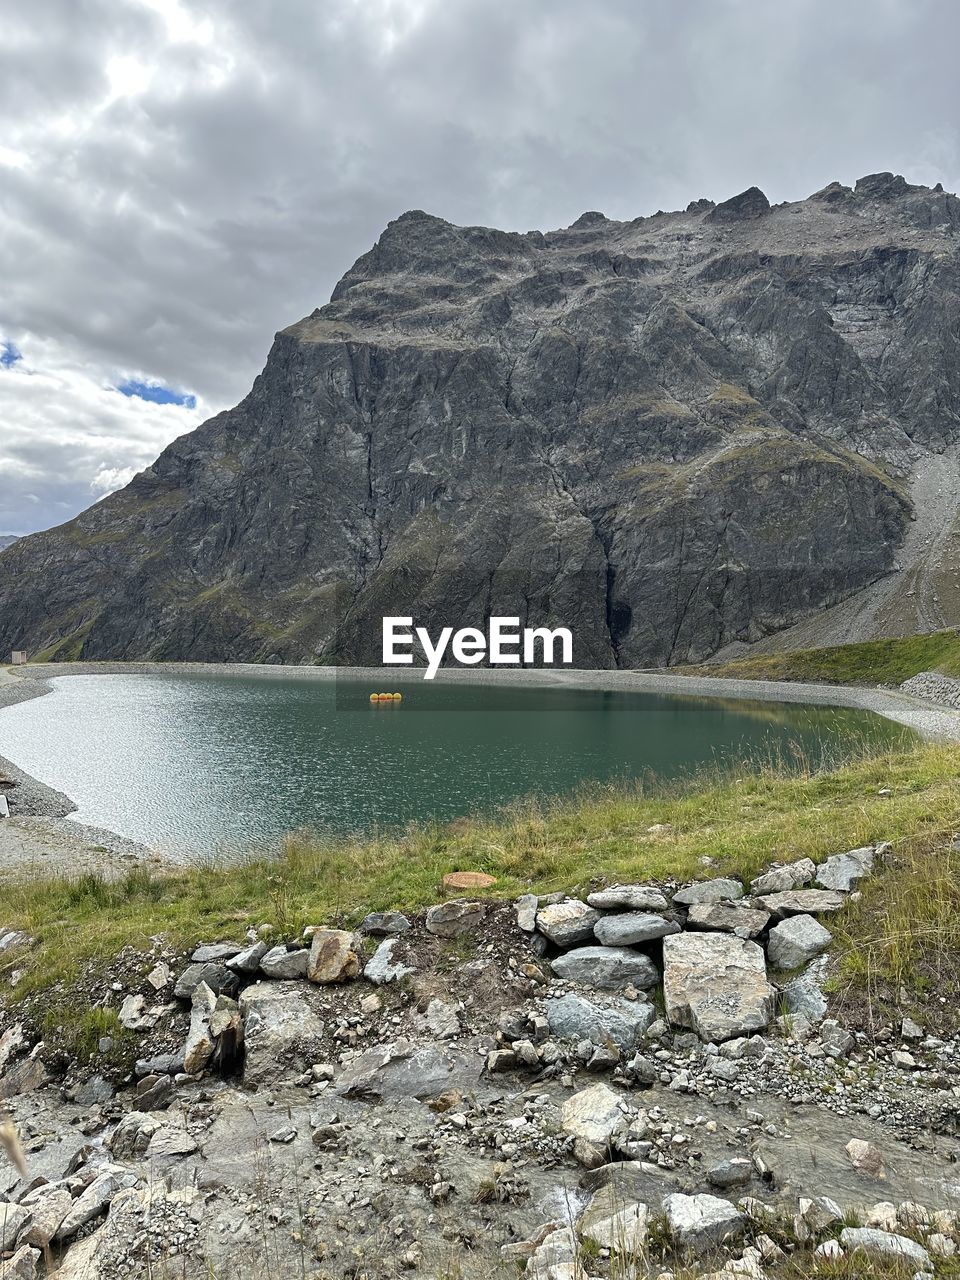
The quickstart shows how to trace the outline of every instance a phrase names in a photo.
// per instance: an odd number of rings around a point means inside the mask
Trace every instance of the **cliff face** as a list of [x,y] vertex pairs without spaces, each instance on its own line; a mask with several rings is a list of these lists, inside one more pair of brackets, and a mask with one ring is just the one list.
[[243,402],[177,441],[126,487],[62,527],[21,540],[0,557],[0,652],[16,645],[54,657],[378,662],[380,616],[412,613],[423,626],[466,625],[498,612],[574,628],[577,666],[661,664],[703,658],[731,641],[758,638],[852,594],[890,570],[910,513],[906,482],[916,459],[960,440],[960,200],[886,174],[773,208],[755,188],[719,206],[699,200],[686,211],[617,223],[590,212],[565,231],[520,234],[456,226],[418,211],[402,215],[343,277],[330,303],[277,335],[264,370]]

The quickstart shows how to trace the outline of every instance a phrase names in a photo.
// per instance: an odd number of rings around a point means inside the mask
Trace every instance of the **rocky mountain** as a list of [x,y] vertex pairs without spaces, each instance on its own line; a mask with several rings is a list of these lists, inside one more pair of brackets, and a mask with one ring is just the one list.
[[[877,173],[849,188],[834,182],[806,200],[774,206],[755,187],[721,204],[698,199],[685,210],[618,222],[591,211],[564,230],[521,234],[452,224],[419,211],[403,214],[341,279],[330,303],[277,335],[264,369],[245,400],[174,443],[127,486],[60,528],[24,539],[0,559],[0,652],[17,644],[52,657],[378,662],[381,614],[410,614],[427,627],[476,624],[493,612],[572,627],[579,666],[667,664],[703,658],[732,643],[757,640],[855,595],[893,571],[911,519],[913,474],[960,442],[960,199]],[[953,520],[958,500],[953,490],[938,503],[937,520]]]

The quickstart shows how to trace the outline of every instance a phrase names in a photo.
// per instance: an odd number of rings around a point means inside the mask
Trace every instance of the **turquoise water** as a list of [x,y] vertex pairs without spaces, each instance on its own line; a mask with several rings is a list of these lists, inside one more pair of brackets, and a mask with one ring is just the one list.
[[727,765],[741,758],[836,759],[860,749],[864,740],[878,744],[901,742],[908,732],[870,713],[843,709],[586,690],[404,683],[402,704],[370,706],[371,682],[327,681],[288,677],[159,674],[78,676],[54,681],[49,695],[0,711],[0,753],[76,801],[80,822],[103,826],[182,857],[267,849],[295,827],[346,833],[454,817],[490,808],[532,792],[560,794],[587,780],[610,780],[651,774],[671,778],[716,762]]

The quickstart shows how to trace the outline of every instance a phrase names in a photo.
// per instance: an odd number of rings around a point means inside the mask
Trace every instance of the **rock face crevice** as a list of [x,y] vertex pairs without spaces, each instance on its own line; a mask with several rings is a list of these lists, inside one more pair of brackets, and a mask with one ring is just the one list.
[[19,540],[0,556],[0,652],[19,646],[51,658],[378,662],[380,616],[411,613],[426,627],[480,624],[490,612],[573,629],[578,667],[657,665],[699,660],[736,641],[754,641],[849,597],[890,572],[910,514],[907,479],[916,460],[960,441],[960,200],[887,174],[826,188],[804,201],[772,207],[756,188],[717,205],[698,200],[685,211],[618,223],[595,213],[547,235],[455,226],[420,211],[403,214],[344,276],[327,305],[277,335],[264,369],[243,401],[174,443],[128,486],[62,527]]

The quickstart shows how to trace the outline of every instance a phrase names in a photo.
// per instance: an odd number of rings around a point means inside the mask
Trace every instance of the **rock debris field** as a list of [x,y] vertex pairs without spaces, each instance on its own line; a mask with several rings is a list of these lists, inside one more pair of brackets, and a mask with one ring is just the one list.
[[[960,1040],[908,1018],[867,1033],[832,1016],[830,943],[849,901],[888,853],[882,844],[772,867],[750,884],[721,877],[688,884],[599,885],[580,897],[526,895],[514,903],[449,899],[417,914],[374,912],[355,930],[315,927],[296,943],[281,942],[269,924],[181,955],[164,948],[118,954],[94,1001],[111,1015],[88,1063],[71,1056],[41,1023],[45,1006],[78,998],[82,986],[22,1000],[0,1017],[0,1277],[4,1280],[119,1280],[124,1277],[246,1278],[530,1277],[536,1280],[826,1275],[846,1258],[857,1276],[950,1274],[960,1238],[959,1142]],[[16,991],[33,941],[25,934],[0,929],[0,972]]]

